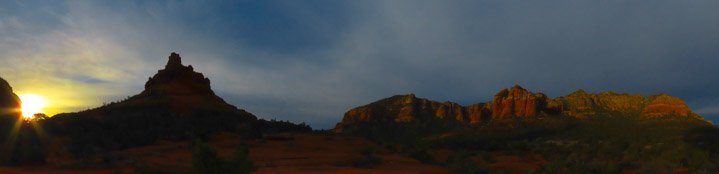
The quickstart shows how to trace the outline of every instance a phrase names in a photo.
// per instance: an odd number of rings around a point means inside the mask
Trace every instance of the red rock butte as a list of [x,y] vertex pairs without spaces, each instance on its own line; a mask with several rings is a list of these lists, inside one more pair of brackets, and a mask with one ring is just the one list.
[[211,84],[210,79],[206,78],[202,73],[196,72],[191,65],[186,66],[182,64],[182,60],[179,54],[172,52],[164,69],[158,70],[156,74],[149,78],[145,85],[145,89],[140,93],[120,102],[114,102],[102,107],[90,110],[85,112],[96,112],[88,115],[106,115],[103,113],[109,113],[113,110],[123,110],[127,108],[163,108],[175,114],[183,115],[207,111],[211,112],[234,113],[252,118],[256,118],[255,116],[245,111],[227,103],[220,97],[215,94],[211,88]]

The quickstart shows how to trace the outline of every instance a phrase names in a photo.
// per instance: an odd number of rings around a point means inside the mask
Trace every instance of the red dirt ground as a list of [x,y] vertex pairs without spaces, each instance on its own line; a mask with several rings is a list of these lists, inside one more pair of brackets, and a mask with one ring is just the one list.
[[[250,158],[258,168],[255,173],[347,173],[351,174],[378,173],[451,173],[450,170],[436,166],[424,164],[414,159],[390,152],[373,143],[363,139],[330,135],[304,134],[292,135],[288,134],[272,136],[261,140],[243,141],[233,135],[227,134],[220,134],[210,138],[209,145],[215,148],[220,156],[228,156],[234,153],[237,146],[244,144],[250,146]],[[170,142],[162,141],[149,146],[135,148],[109,153],[118,160],[111,167],[97,168],[71,168],[54,165],[19,167],[0,167],[0,173],[56,173],[60,174],[69,173],[91,174],[98,173],[133,173],[137,167],[175,173],[185,173],[191,168],[191,153],[186,142]],[[383,160],[381,164],[367,168],[359,168],[351,165],[353,161],[361,157],[361,150],[368,148],[376,149],[375,155]]]

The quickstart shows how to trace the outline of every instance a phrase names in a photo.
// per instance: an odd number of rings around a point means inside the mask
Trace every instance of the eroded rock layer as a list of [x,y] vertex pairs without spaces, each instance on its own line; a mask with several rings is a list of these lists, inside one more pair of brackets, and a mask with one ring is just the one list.
[[644,119],[667,118],[687,118],[703,120],[701,116],[694,114],[688,106],[679,98],[663,94],[647,97],[636,94],[620,94],[612,92],[605,92],[597,94],[590,94],[582,90],[577,91],[569,95],[550,99],[545,94],[532,92],[516,85],[511,88],[502,90],[494,96],[494,100],[488,103],[480,103],[464,106],[451,102],[438,102],[417,97],[413,94],[395,96],[355,108],[345,113],[343,120],[335,128],[335,132],[342,132],[344,127],[367,123],[377,123],[387,126],[394,124],[402,124],[414,122],[441,121],[449,121],[457,125],[475,125],[490,122],[494,120],[517,119],[528,119],[546,116],[566,116],[580,119],[618,116]]

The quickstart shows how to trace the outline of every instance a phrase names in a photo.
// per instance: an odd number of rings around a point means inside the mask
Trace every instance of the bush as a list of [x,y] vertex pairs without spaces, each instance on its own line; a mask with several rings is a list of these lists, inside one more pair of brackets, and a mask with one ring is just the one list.
[[464,151],[460,151],[453,154],[448,158],[447,162],[447,166],[453,170],[457,173],[475,174],[479,174],[488,173],[490,172],[477,166],[476,162],[470,159],[471,154],[468,153]]
[[245,146],[240,146],[235,153],[230,159],[223,159],[217,156],[216,151],[201,140],[196,140],[191,143],[190,147],[192,151],[192,173],[201,174],[223,174],[227,173],[238,174],[247,174],[252,172],[255,168],[254,164],[248,159],[249,155],[249,149]]
[[418,160],[423,163],[428,164],[433,164],[437,162],[431,154],[425,149],[418,149],[408,155],[411,157]]
[[255,168],[254,163],[250,160],[249,159],[249,149],[246,145],[242,145],[237,148],[237,149],[235,153],[229,161],[230,169],[231,173],[251,173]]
[[376,150],[370,147],[366,147],[360,150],[362,157],[354,161],[353,164],[356,167],[367,168],[375,166],[380,164],[384,161],[383,160],[375,155]]

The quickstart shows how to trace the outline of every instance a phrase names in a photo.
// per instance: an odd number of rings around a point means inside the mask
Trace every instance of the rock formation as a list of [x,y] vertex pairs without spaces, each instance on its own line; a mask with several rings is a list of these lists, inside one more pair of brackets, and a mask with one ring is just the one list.
[[256,117],[245,111],[227,103],[221,98],[215,94],[211,88],[210,80],[201,73],[195,72],[193,67],[183,65],[179,54],[173,52],[170,56],[167,64],[164,69],[160,70],[145,83],[145,88],[140,94],[130,97],[124,101],[116,102],[98,108],[83,112],[81,113],[94,113],[86,115],[102,116],[112,110],[121,110],[137,108],[150,108],[154,109],[161,108],[174,115],[198,115],[195,113],[206,112],[236,114],[241,117],[253,119]]
[[492,103],[492,118],[498,119],[510,117],[514,116],[519,117],[528,117],[537,116],[546,106],[546,102],[547,98],[546,95],[539,93],[533,93],[517,85],[516,85],[510,89],[505,89],[496,94]]
[[193,66],[185,66],[181,64],[181,59],[179,55],[173,52],[170,56],[167,64],[163,70],[159,70],[157,74],[152,77],[146,82],[144,91],[139,95],[144,96],[149,96],[168,95],[172,96],[183,95],[215,95],[210,86],[210,80],[200,73],[194,71]]
[[21,113],[19,111],[20,107],[20,100],[16,94],[14,94],[12,89],[8,82],[1,78],[0,79],[0,116],[4,116],[13,115],[17,116]]
[[397,123],[404,123],[417,122],[421,123],[432,122],[447,122],[460,124],[479,123],[484,117],[488,115],[485,105],[481,104],[473,105],[470,107],[464,107],[456,103],[450,102],[437,102],[422,98],[418,98],[413,94],[398,95],[383,99],[376,102],[350,110],[345,115],[342,122],[338,124],[336,131],[341,132],[344,125],[349,125],[361,123],[370,123],[384,125],[389,125]]
[[[69,136],[75,140],[93,140],[89,142],[78,141],[72,148],[80,153],[93,149],[113,149],[129,147],[150,143],[158,139],[180,139],[193,138],[220,131],[237,131],[255,136],[259,130],[261,125],[268,125],[273,123],[263,124],[252,114],[227,103],[213,92],[210,85],[210,80],[200,73],[194,71],[193,67],[183,65],[180,56],[172,52],[164,69],[160,70],[146,82],[144,91],[139,94],[118,102],[114,102],[97,108],[75,113],[59,114],[48,119],[47,123],[49,131],[59,135]],[[91,139],[85,137],[95,137]]]
[[516,85],[509,89],[503,89],[494,96],[494,100],[489,103],[481,103],[464,106],[450,102],[439,102],[418,98],[412,94],[395,96],[353,109],[345,113],[343,120],[335,128],[335,132],[342,132],[345,127],[365,123],[380,123],[387,127],[396,124],[405,124],[413,122],[420,122],[420,125],[424,125],[428,122],[449,121],[456,125],[475,125],[483,123],[489,123],[494,120],[517,119],[528,119],[546,116],[566,116],[580,119],[617,116],[646,119],[663,118],[688,118],[702,121],[703,117],[693,113],[687,105],[679,98],[663,94],[647,97],[639,95],[621,94],[610,92],[595,94],[589,94],[581,89],[569,95],[550,99],[542,93],[534,93]]
[[183,113],[187,111],[208,110],[232,112],[241,112],[242,115],[250,116],[251,114],[245,112],[227,103],[221,98],[215,95],[210,85],[210,80],[201,73],[195,72],[191,65],[186,66],[182,65],[181,57],[176,53],[172,52],[167,63],[164,70],[159,70],[154,76],[149,78],[145,85],[145,90],[138,95],[131,97],[127,102],[131,103],[136,102],[160,101],[179,113]]
[[567,96],[560,97],[553,99],[549,102],[551,106],[556,108],[561,114],[581,119],[592,117],[613,116],[621,115],[624,116],[633,116],[641,118],[659,118],[667,116],[683,118],[689,117],[701,119],[701,117],[693,113],[690,108],[686,105],[684,101],[678,98],[664,94],[646,97],[638,94],[619,94],[612,92],[605,92],[597,94],[589,94],[582,90],[580,90]]
[[490,104],[484,103],[479,103],[477,104],[470,105],[466,107],[465,107],[467,114],[469,118],[469,123],[472,124],[478,124],[482,122],[483,121],[489,120],[489,118],[491,115],[491,111]]
[[684,101],[676,97],[670,96],[666,94],[662,94],[658,95],[649,97],[646,101],[646,105],[642,111],[641,115],[645,118],[655,118],[669,116],[685,117],[696,116],[691,110],[685,103]]

